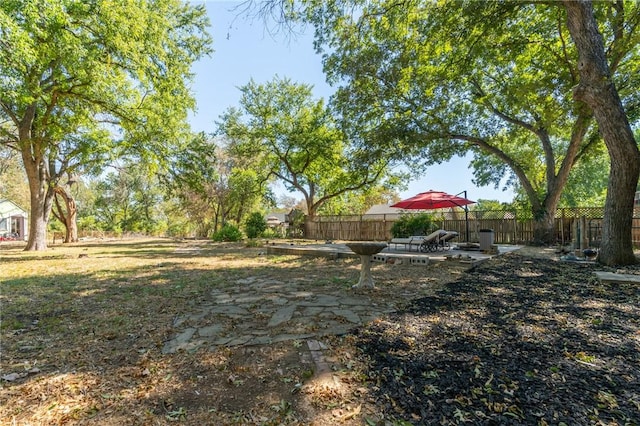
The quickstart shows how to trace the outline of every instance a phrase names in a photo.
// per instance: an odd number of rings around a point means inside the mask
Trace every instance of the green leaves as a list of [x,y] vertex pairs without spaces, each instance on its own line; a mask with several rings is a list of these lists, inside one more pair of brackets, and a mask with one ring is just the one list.
[[[208,24],[204,6],[191,6],[179,0],[154,0],[114,2],[110,0],[11,0],[0,3],[0,97],[0,143],[21,149],[36,206],[32,206],[32,212],[43,212],[39,221],[32,215],[31,234],[43,239],[45,230],[39,229],[48,219],[51,204],[46,202],[47,188],[65,173],[81,167],[94,168],[107,158],[133,154],[150,162],[162,162],[173,146],[180,145],[188,131],[187,112],[196,105],[188,86],[193,62],[210,52],[210,37],[204,32]],[[47,247],[44,241],[38,247]]]
[[[573,99],[573,88],[578,83],[577,53],[567,28],[565,12],[561,5],[513,1],[485,2],[452,0],[395,2],[391,0],[346,1],[304,2],[313,12],[309,16],[316,28],[318,50],[324,53],[324,67],[330,81],[339,85],[333,103],[346,124],[348,134],[358,136],[372,157],[405,160],[415,169],[417,160],[423,165],[438,163],[470,150],[474,152],[473,166],[477,184],[505,182],[523,190],[534,209],[554,211],[572,168],[598,140],[588,136],[596,131],[590,110]],[[640,73],[630,71],[638,61],[638,2],[627,1],[595,4],[615,80],[621,82],[621,95],[631,117],[638,117],[637,90],[630,90],[630,80],[637,88]]]
[[365,157],[339,128],[330,110],[325,107],[323,100],[313,99],[310,85],[292,83],[289,79],[276,78],[266,84],[257,84],[253,81],[240,88],[242,95],[239,109],[229,109],[219,124],[219,133],[229,140],[229,148],[235,155],[243,157],[252,168],[266,179],[279,179],[289,191],[299,191],[304,195],[309,214],[313,215],[327,200],[337,197],[346,192],[364,189],[371,186],[386,174],[386,162]]
[[[53,142],[65,135],[82,131],[77,120],[64,122],[62,118],[81,117],[84,122],[103,123],[103,127],[113,129],[114,124],[124,131],[124,138],[138,139],[137,147],[143,138],[161,147],[160,139],[175,138],[184,126],[187,110],[195,105],[187,87],[191,64],[209,51],[210,37],[204,32],[207,22],[204,8],[187,6],[176,0],[113,3],[105,0],[92,2],[16,0],[11,2],[3,2],[0,15],[3,48],[0,52],[1,95],[2,117],[11,121],[16,128],[28,124],[21,120],[28,107],[36,107],[37,113],[33,120],[35,136],[45,136]],[[57,126],[56,132],[49,131]]]

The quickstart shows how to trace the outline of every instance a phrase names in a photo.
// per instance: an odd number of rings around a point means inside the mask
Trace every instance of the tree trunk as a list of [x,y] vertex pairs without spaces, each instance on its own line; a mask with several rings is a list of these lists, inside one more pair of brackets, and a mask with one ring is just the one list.
[[575,1],[564,0],[564,5],[567,12],[567,24],[579,54],[578,68],[581,80],[579,84],[574,90],[575,99],[583,102],[591,107],[610,156],[611,163],[604,218],[602,243],[598,260],[607,265],[626,265],[636,263],[632,241],[632,229],[634,197],[640,174],[640,153],[616,88],[612,80],[605,54],[603,40],[597,26],[593,11],[592,2],[583,0]]
[[555,205],[553,209],[544,209],[538,212],[534,212],[534,239],[533,244],[543,246],[552,245],[557,243],[557,237],[555,227],[555,215],[556,209]]
[[54,190],[55,196],[59,195],[63,199],[65,206],[64,210],[59,204],[56,196],[56,204],[58,212],[57,217],[65,226],[65,230],[66,230],[64,243],[78,242],[77,215],[77,206],[72,194],[64,187],[60,186],[56,186]]
[[46,170],[42,161],[35,160],[27,153],[23,153],[24,165],[28,179],[30,192],[30,203],[31,209],[29,219],[29,237],[25,251],[42,251],[47,249],[47,227],[52,206],[53,200],[53,192],[49,190]]

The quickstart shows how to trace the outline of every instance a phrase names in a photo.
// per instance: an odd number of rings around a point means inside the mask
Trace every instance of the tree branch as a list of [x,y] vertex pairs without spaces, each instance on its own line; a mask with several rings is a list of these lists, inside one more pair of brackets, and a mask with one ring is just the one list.
[[467,142],[501,159],[514,173],[518,178],[532,204],[533,210],[540,210],[541,204],[534,188],[522,167],[513,159],[500,149],[492,145],[482,138],[461,134],[448,133],[446,137],[453,140],[459,140]]

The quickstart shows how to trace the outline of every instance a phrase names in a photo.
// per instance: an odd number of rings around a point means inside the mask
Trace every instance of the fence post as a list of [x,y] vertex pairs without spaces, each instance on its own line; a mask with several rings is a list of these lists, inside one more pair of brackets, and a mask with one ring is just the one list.
[[[386,241],[387,240],[386,235],[386,228],[387,230],[386,221],[386,214],[383,214],[383,220],[381,232],[383,238],[379,239],[382,241]],[[379,234],[378,236],[380,236]]]
[[564,246],[565,244],[564,232],[565,214],[565,210],[563,207],[561,210],[561,230],[560,228],[561,234],[561,245]]
[[587,223],[586,218],[583,214],[580,219],[580,226],[581,230],[580,235],[580,250],[583,250],[587,248],[588,244],[588,236],[586,231]]

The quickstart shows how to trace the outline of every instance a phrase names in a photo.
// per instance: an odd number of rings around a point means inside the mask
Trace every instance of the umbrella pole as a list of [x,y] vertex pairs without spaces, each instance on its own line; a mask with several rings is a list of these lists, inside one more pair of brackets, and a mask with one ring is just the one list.
[[[465,204],[464,208],[465,210],[465,223],[466,239],[465,243],[469,243],[469,231],[468,212],[468,205]],[[464,194],[464,197],[466,200],[467,196],[467,191],[465,190],[461,192]]]
[[[465,218],[466,236],[466,242],[469,243],[469,232],[468,213],[468,208],[469,207],[465,206]],[[466,195],[465,193],[465,197],[466,199]]]

